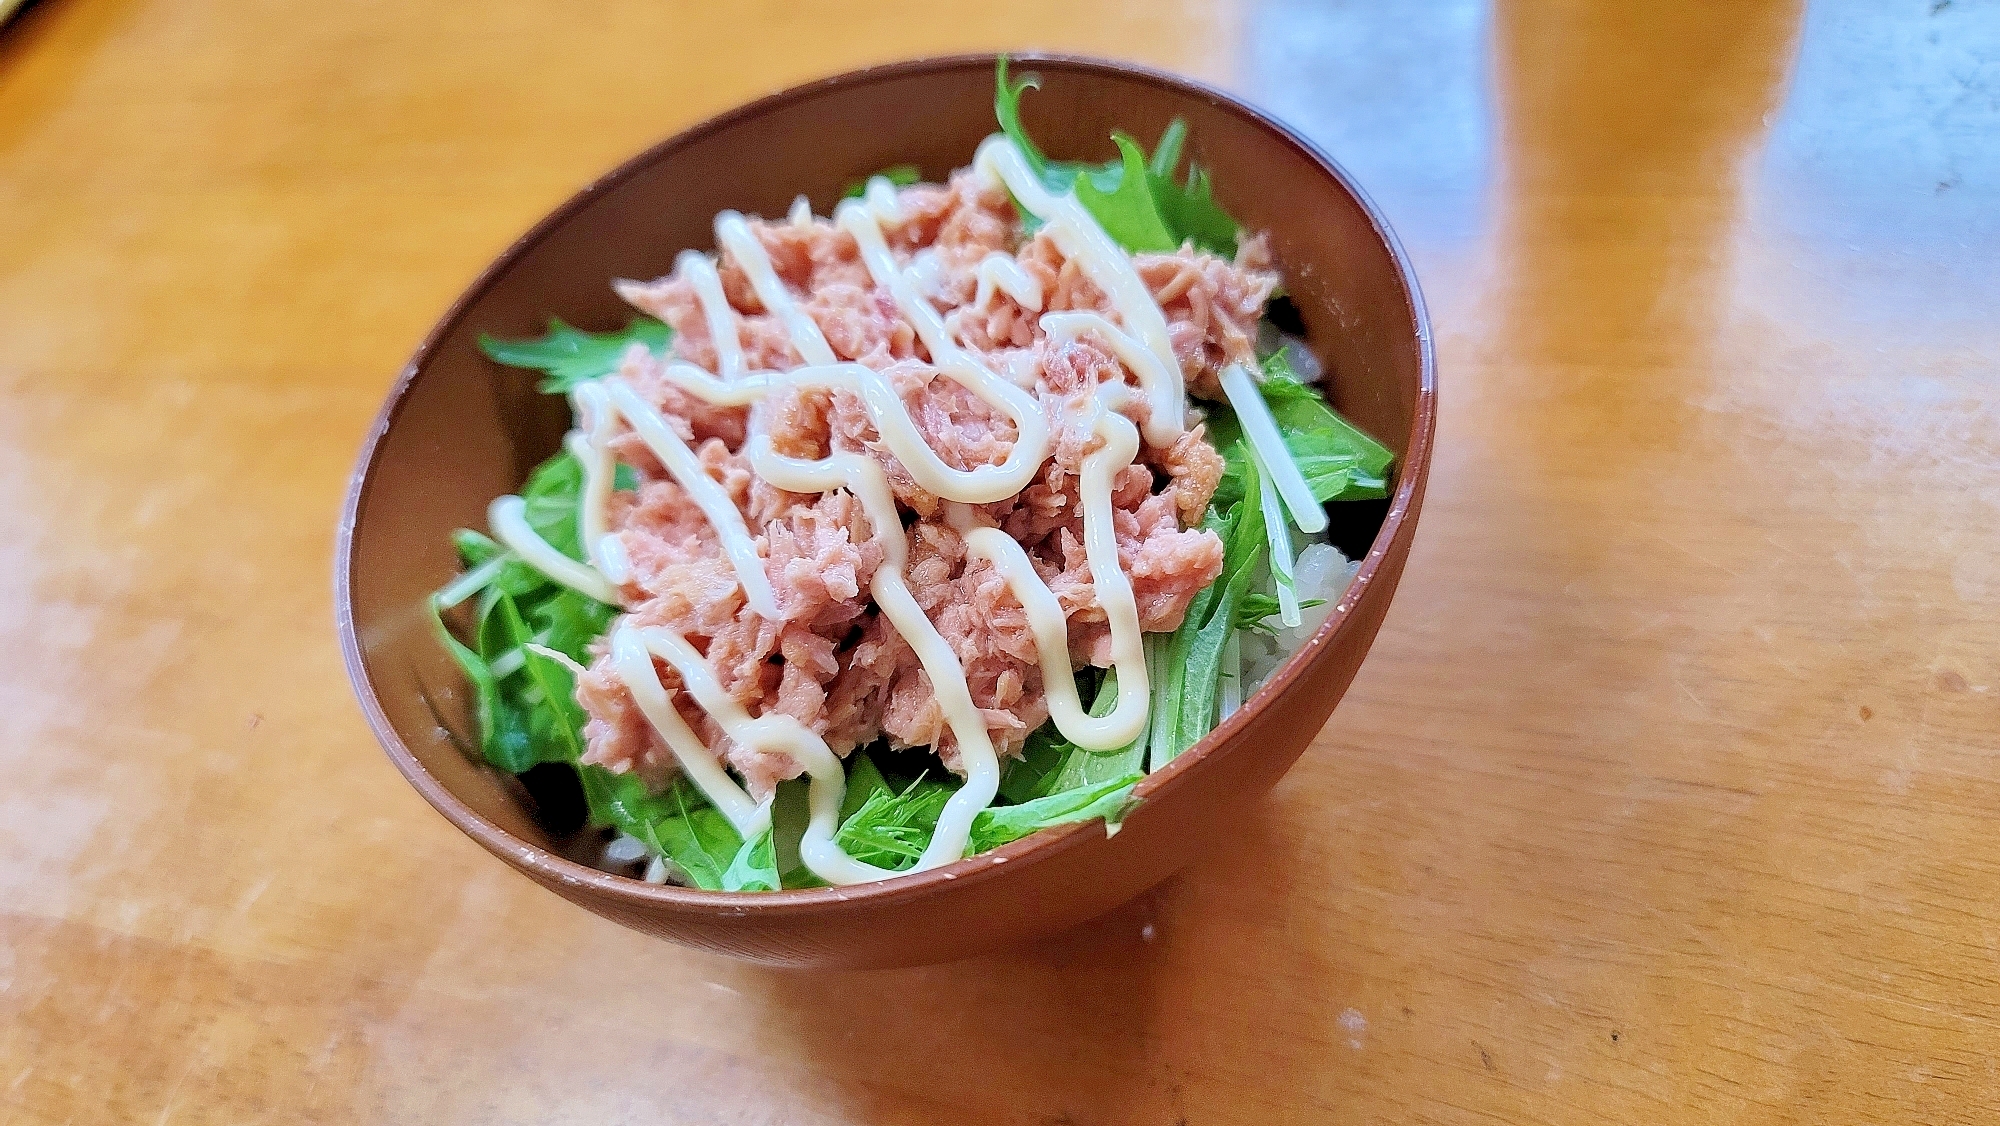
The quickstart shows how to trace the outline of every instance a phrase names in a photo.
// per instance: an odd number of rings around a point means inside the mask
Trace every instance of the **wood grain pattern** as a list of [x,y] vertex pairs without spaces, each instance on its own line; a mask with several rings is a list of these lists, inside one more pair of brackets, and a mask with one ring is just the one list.
[[[1996,410],[2000,17],[1972,3],[1390,4],[1103,5],[704,5],[350,4],[48,0],[0,34],[0,920],[0,1117],[19,1122],[1538,1122],[1979,1122],[2000,1104],[2000,878],[1990,827],[2000,811]],[[347,694],[330,629],[328,560],[338,497],[363,427],[411,344],[481,263],[575,185],[656,137],[763,90],[877,58],[1023,43],[1131,56],[1225,82],[1308,129],[1363,179],[1405,235],[1428,289],[1443,358],[1443,424],[1422,533],[1374,654],[1327,731],[1231,847],[1126,912],[1050,944],[998,958],[898,973],[801,976],[671,949],[592,918],[515,877],[428,810],[381,758]]]

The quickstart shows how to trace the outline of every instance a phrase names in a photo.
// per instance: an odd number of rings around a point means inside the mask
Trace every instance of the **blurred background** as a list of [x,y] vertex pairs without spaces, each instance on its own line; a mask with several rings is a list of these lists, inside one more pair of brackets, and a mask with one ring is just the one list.
[[[458,3],[40,0],[0,28],[0,860],[0,1116],[15,1121],[1293,1122],[1970,1121],[2000,1102],[2000,1023],[1991,650],[2000,611],[1993,380],[2000,352],[2000,10],[1987,0],[1056,2]],[[434,815],[379,756],[347,691],[330,624],[330,554],[339,499],[365,428],[414,344],[480,268],[545,211],[636,150],[760,93],[879,60],[998,47],[1098,53],[1189,73],[1257,102],[1317,139],[1381,205],[1413,256],[1437,326],[1443,410],[1431,495],[1397,608],[1332,726],[1231,849],[1113,919],[1036,951],[894,975],[783,975],[670,948],[595,920],[516,879]]]

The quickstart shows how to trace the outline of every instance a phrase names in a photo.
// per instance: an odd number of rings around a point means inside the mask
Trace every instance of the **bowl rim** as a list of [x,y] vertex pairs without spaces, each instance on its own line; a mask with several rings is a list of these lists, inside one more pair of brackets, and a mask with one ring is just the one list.
[[[369,429],[351,475],[337,531],[335,554],[335,615],[345,669],[371,730],[401,774],[445,818],[490,852],[549,883],[595,892],[639,906],[741,917],[815,914],[839,904],[888,904],[920,898],[951,883],[995,878],[1012,862],[1052,855],[1085,843],[1096,821],[1044,829],[987,853],[928,870],[855,886],[743,893],[654,884],[590,867],[523,840],[474,811],[425,768],[384,714],[365,664],[353,614],[354,532],[386,438],[427,360],[479,299],[538,244],[598,198],[670,153],[736,124],[832,90],[880,79],[992,66],[1002,52],[969,52],[870,65],[803,82],[723,111],[659,141],[595,178],[537,221],[482,270],[433,326],[406,362]],[[1414,317],[1419,355],[1419,391],[1402,468],[1383,521],[1348,590],[1364,591],[1400,533],[1428,476],[1436,421],[1436,358],[1428,312],[1410,259],[1380,209],[1347,172],[1318,145],[1264,111],[1208,83],[1148,66],[1089,55],[1032,51],[1005,53],[1013,65],[1060,65],[1073,74],[1136,79],[1224,107],[1308,158],[1356,201],[1391,259]],[[1340,633],[1353,627],[1358,597],[1344,598],[1308,640],[1227,719],[1175,759],[1142,779],[1133,794],[1141,800],[1194,773],[1247,726],[1253,715],[1289,688]]]

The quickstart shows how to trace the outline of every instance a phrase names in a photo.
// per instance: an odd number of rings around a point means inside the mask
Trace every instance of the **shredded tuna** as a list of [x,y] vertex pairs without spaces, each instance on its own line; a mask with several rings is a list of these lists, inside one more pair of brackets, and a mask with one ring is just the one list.
[[[1135,255],[1135,267],[1168,320],[1170,338],[1190,394],[1206,399],[1222,400],[1218,373],[1231,363],[1253,363],[1257,321],[1279,279],[1274,271],[1251,268],[1185,247],[1170,255]],[[1260,252],[1253,249],[1247,256],[1239,253],[1239,261],[1257,262]]]
[[[611,524],[632,570],[622,594],[637,624],[673,626],[705,655],[726,691],[753,714],[784,713],[817,731],[839,755],[874,742],[935,748],[949,768],[958,769],[957,745],[916,655],[876,608],[869,593],[884,553],[858,501],[844,492],[802,496],[774,488],[752,474],[743,453],[748,411],[712,407],[671,385],[658,359],[635,347],[620,374],[663,413],[746,517],[778,601],[776,621],[752,612],[705,516],[632,434],[621,434],[612,448],[640,476],[637,490],[615,494]],[[1102,441],[1089,423],[1098,387],[1133,378],[1099,341],[1047,339],[1035,314],[1002,293],[974,309],[978,264],[990,253],[1010,254],[1042,286],[1045,310],[1110,311],[1104,296],[1046,235],[1025,237],[1007,194],[962,171],[946,185],[919,185],[900,192],[901,219],[885,225],[885,240],[899,261],[921,265],[926,293],[966,345],[1031,388],[1053,433],[1050,457],[1019,495],[974,511],[1019,541],[1067,614],[1073,664],[1110,664],[1110,637],[1083,546],[1078,474]],[[860,451],[882,462],[907,527],[910,590],[959,660],[997,751],[1011,756],[1049,715],[1040,664],[1025,612],[996,572],[968,556],[942,505],[886,449],[860,401],[846,391],[779,391],[759,409],[776,451],[804,459]],[[749,223],[779,276],[840,357],[885,373],[931,449],[957,470],[1004,463],[1018,435],[1014,423],[933,365],[888,293],[873,285],[852,238],[822,218],[807,222]],[[1222,458],[1194,428],[1166,447],[1146,445],[1113,484],[1114,528],[1145,631],[1175,629],[1192,598],[1221,572],[1223,544],[1199,523],[1223,471]],[[1257,316],[1277,281],[1262,240],[1249,239],[1232,262],[1191,249],[1136,257],[1135,266],[1167,316],[1173,348],[1192,394],[1217,399],[1220,367],[1251,358]],[[586,760],[660,780],[675,770],[672,753],[645,720],[601,653],[576,690],[588,717]],[[624,298],[673,327],[673,358],[715,371],[718,352],[690,283],[673,276],[617,286]],[[788,369],[800,363],[781,327],[757,299],[739,265],[725,254],[718,267],[750,370]],[[669,665],[655,665],[688,725],[760,795],[802,769],[788,757],[735,747],[685,693]],[[1143,429],[1146,407],[1136,395],[1127,415]]]

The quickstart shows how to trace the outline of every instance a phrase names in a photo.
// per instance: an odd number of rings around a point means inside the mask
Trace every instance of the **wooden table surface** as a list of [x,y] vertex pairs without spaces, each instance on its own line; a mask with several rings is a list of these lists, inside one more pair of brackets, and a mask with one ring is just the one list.
[[[44,0],[0,36],[0,1120],[27,1123],[586,1123],[1977,1122],[2000,1108],[2000,668],[2000,469],[1994,391],[2000,348],[2000,9],[1977,0],[1661,3],[1073,3],[275,3],[257,0]],[[338,502],[363,430],[410,348],[481,264],[577,185],[651,141],[762,91],[873,60],[1013,44],[1117,54],[1193,73],[1247,94],[1316,136],[1374,192],[1413,251],[1438,329],[1444,417],[1416,551],[1374,653],[1326,732],[1230,847],[1118,915],[1036,948],[933,969],[833,976],[769,971],[671,947],[597,920],[510,873],[425,806],[376,749],[349,694],[332,635],[330,553]]]

